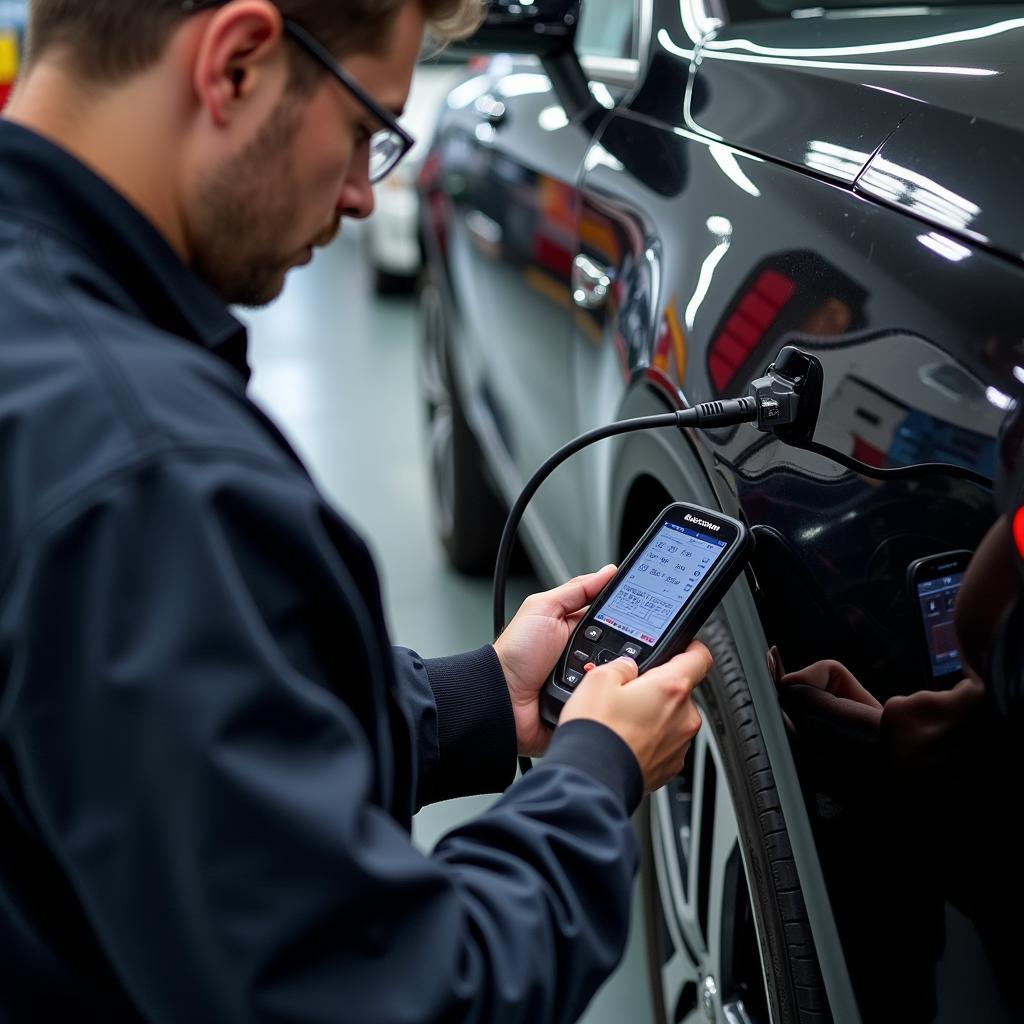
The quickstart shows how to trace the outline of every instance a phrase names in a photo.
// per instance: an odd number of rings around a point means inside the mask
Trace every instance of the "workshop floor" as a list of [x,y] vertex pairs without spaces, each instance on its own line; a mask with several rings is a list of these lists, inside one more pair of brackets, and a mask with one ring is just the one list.
[[[476,648],[490,638],[490,581],[466,579],[449,570],[432,534],[421,412],[416,386],[416,308],[414,299],[374,299],[356,224],[308,267],[294,272],[280,301],[267,309],[243,314],[251,328],[252,396],[272,414],[306,462],[324,492],[371,543],[380,569],[393,640],[429,656]],[[623,965],[596,998],[584,1018],[585,1024],[642,1023],[653,1019],[646,983],[639,900],[630,945]],[[484,798],[448,802],[426,809],[416,819],[414,837],[427,850],[440,836],[488,803]],[[510,606],[531,591],[534,581],[523,579],[510,583]]]

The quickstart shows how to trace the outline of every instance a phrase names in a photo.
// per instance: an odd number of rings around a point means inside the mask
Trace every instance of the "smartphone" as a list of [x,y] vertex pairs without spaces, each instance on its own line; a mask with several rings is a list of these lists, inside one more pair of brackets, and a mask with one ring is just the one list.
[[642,672],[685,650],[746,564],[753,542],[751,533],[742,523],[719,512],[686,503],[675,503],[662,511],[582,618],[541,693],[541,715],[548,724],[555,725],[565,703],[590,669],[624,655],[634,659]]
[[908,567],[907,586],[911,599],[915,604],[923,635],[921,640],[922,660],[933,680],[945,680],[962,670],[953,619],[955,600],[963,579],[963,575],[972,553],[965,549],[917,559]]

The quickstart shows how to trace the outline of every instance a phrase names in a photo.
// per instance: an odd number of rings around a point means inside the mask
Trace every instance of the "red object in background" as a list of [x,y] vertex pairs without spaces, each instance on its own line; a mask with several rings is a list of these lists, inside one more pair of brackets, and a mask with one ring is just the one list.
[[12,90],[12,84],[0,84],[0,111],[4,108]]
[[885,468],[887,461],[887,454],[854,433],[853,438],[854,443],[852,457],[868,465],[878,468]]
[[1018,552],[1023,559],[1024,557],[1024,506],[1015,513],[1013,521],[1013,533]]

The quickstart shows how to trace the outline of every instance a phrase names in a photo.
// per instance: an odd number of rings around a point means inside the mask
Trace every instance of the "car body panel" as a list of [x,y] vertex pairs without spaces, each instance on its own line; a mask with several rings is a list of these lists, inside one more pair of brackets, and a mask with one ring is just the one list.
[[[857,182],[858,191],[903,210],[964,241],[975,242],[1017,260],[1024,258],[1024,219],[1020,218],[1017,194],[1024,177],[1024,128],[1012,128],[998,122],[936,107],[915,107],[874,155]],[[955,245],[944,247],[952,259],[965,250]],[[1024,53],[1024,28],[1018,42]],[[1024,96],[1024,80],[1019,85]],[[942,168],[940,176],[933,168]]]
[[[821,19],[770,19],[722,28],[666,1],[653,6],[649,58],[613,110],[571,127],[589,134],[573,199],[578,252],[607,271],[611,284],[605,305],[571,312],[571,357],[538,348],[525,382],[545,373],[573,399],[556,420],[536,388],[507,389],[502,415],[529,424],[538,461],[569,437],[618,418],[743,394],[783,344],[796,343],[821,359],[826,382],[816,439],[881,470],[936,460],[991,475],[997,434],[1024,379],[1024,284],[1010,174],[1020,149],[1016,7]],[[914,774],[913,744],[846,734],[837,724],[790,713],[765,666],[766,645],[775,645],[790,671],[822,658],[843,660],[880,702],[928,690],[917,605],[907,590],[906,567],[918,557],[975,546],[994,519],[988,492],[961,478],[877,481],[746,427],[689,434],[637,434],[595,446],[575,456],[571,517],[536,509],[536,521],[562,560],[538,565],[547,577],[589,569],[621,554],[663,499],[705,500],[751,523],[759,540],[750,578],[724,602],[778,780],[834,1019],[956,1021],[973,1005],[987,1022],[1015,1019],[1006,934],[995,927],[1000,899],[1021,894],[1003,830],[1019,827],[1019,817],[999,815],[1008,785],[994,724],[976,727],[995,753],[976,753],[960,781]],[[463,332],[459,358],[486,377],[489,365],[518,372],[496,353],[512,344],[504,322],[473,317],[478,279],[468,273],[451,284]],[[552,134],[535,128],[516,139],[520,159],[550,147]],[[961,226],[948,219],[949,192],[969,199],[979,210]],[[504,482],[511,500],[531,472],[524,462]],[[971,799],[978,811],[950,818],[941,802]],[[905,169],[901,191],[878,182],[891,164]],[[952,66],[996,71],[995,75],[946,76],[932,69]],[[937,183],[928,209],[923,180]]]
[[[463,305],[452,341],[469,417],[477,426],[500,488],[510,504],[524,481],[556,447],[575,436],[576,415],[572,395],[563,385],[572,375],[571,263],[577,245],[578,205],[576,182],[590,139],[589,127],[569,120],[547,77],[530,61],[498,65],[503,74],[480,75],[453,92],[435,144],[445,164],[445,176],[425,185],[426,199],[444,222],[443,258],[451,288]],[[560,469],[538,493],[531,514],[534,543],[561,567],[579,561],[580,541],[555,544],[550,536],[566,537],[579,512],[579,466],[571,463]],[[523,419],[514,412],[526,404],[540,406],[543,415]],[[527,142],[540,132],[545,146],[531,148]]]

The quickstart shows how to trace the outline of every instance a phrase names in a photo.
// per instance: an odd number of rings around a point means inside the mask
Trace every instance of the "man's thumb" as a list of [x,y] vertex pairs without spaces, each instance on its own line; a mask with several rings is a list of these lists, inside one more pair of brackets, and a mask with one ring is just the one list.
[[639,671],[637,664],[631,657],[620,657],[594,669],[588,674],[605,685],[625,685],[638,677]]

